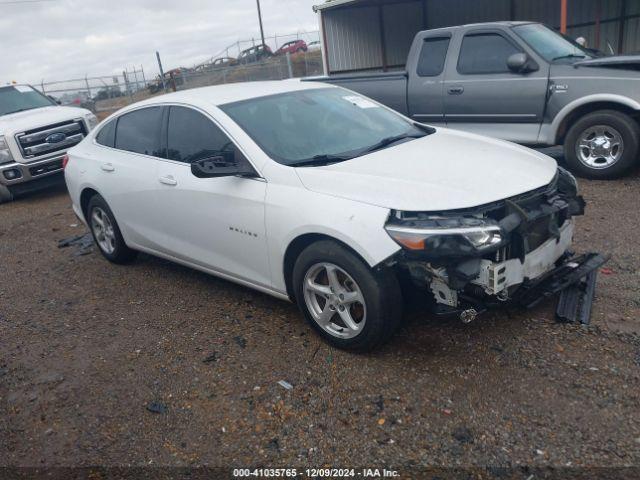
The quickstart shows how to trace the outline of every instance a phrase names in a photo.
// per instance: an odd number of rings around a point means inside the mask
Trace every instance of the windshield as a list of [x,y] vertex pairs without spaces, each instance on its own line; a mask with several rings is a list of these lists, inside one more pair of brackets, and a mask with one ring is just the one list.
[[326,88],[298,91],[247,100],[224,105],[219,107],[230,117],[273,159],[282,164],[294,166],[305,164],[312,165],[314,161],[319,164],[350,159],[377,149],[385,148],[397,141],[426,135],[425,131],[398,115],[357,94],[340,88]]
[[561,34],[550,28],[540,24],[527,24],[514,27],[513,30],[519,36],[532,48],[549,62],[555,62],[566,61],[569,63],[586,58],[594,58],[593,54],[568,37]]
[[0,115],[4,115],[21,111],[55,105],[56,104],[39,92],[29,86],[18,85],[14,86],[0,87]]

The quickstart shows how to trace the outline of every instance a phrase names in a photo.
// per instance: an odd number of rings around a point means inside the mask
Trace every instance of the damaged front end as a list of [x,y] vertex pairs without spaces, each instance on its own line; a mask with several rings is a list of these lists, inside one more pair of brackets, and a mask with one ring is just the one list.
[[[458,314],[464,322],[472,321],[477,314],[492,306],[509,303],[531,308],[542,299],[561,291],[568,291],[585,279],[595,285],[595,270],[607,260],[595,253],[575,258],[570,251],[574,229],[573,217],[584,214],[585,201],[578,195],[575,177],[560,167],[555,177],[549,185],[521,195],[474,208],[439,212],[409,212],[393,211],[385,228],[390,236],[404,248],[389,261],[408,276],[417,287],[428,289],[432,295],[435,314]],[[586,285],[573,296],[580,296],[583,291],[591,290],[591,297],[578,300],[564,299],[565,316],[571,316],[566,306],[588,302],[588,306],[575,306],[582,319],[589,311],[594,285]]]

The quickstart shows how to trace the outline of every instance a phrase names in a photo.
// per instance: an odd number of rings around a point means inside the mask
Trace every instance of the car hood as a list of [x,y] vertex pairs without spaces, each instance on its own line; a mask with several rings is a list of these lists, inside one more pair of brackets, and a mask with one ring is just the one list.
[[5,135],[12,135],[32,129],[56,123],[83,117],[91,113],[89,110],[80,108],[61,106],[49,106],[6,115],[0,116],[0,134]]
[[620,55],[601,57],[579,61],[573,64],[575,67],[605,67],[627,69],[632,70],[636,70],[640,69],[640,55]]
[[417,140],[410,141],[351,160],[323,167],[297,167],[296,171],[304,187],[312,191],[392,209],[408,211],[439,211],[475,207],[537,189],[550,183],[557,171],[557,164],[552,158],[532,150],[511,143],[462,132],[439,128],[436,133]]

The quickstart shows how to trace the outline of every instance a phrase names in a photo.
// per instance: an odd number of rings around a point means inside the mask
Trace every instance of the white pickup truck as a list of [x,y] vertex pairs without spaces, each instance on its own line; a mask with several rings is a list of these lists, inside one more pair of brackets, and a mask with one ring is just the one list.
[[61,106],[29,85],[12,85],[0,87],[0,203],[8,201],[19,195],[51,186],[62,179],[63,158],[68,149],[77,144],[97,125],[97,119],[90,110]]

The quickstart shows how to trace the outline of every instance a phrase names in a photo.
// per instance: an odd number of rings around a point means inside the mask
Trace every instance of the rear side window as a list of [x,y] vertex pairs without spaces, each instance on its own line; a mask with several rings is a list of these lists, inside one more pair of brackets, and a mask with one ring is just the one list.
[[168,148],[168,159],[188,163],[207,158],[219,156],[226,152],[235,152],[235,147],[231,140],[209,119],[202,114],[192,109],[183,107],[171,107],[169,115],[167,144]]
[[464,37],[461,48],[458,63],[458,72],[464,74],[473,74],[504,73],[509,72],[507,65],[507,59],[513,54],[520,52],[511,42],[501,35],[492,33],[478,34],[468,35]]
[[162,109],[159,107],[149,107],[125,114],[119,118],[117,125],[115,144],[117,149],[153,156],[161,156],[161,148],[160,135],[162,119]]
[[114,120],[109,122],[101,128],[96,137],[96,141],[98,144],[113,148],[115,144],[116,120]]
[[428,38],[424,41],[418,62],[417,71],[418,76],[425,77],[440,75],[443,71],[449,44],[451,38],[445,37],[440,38]]

